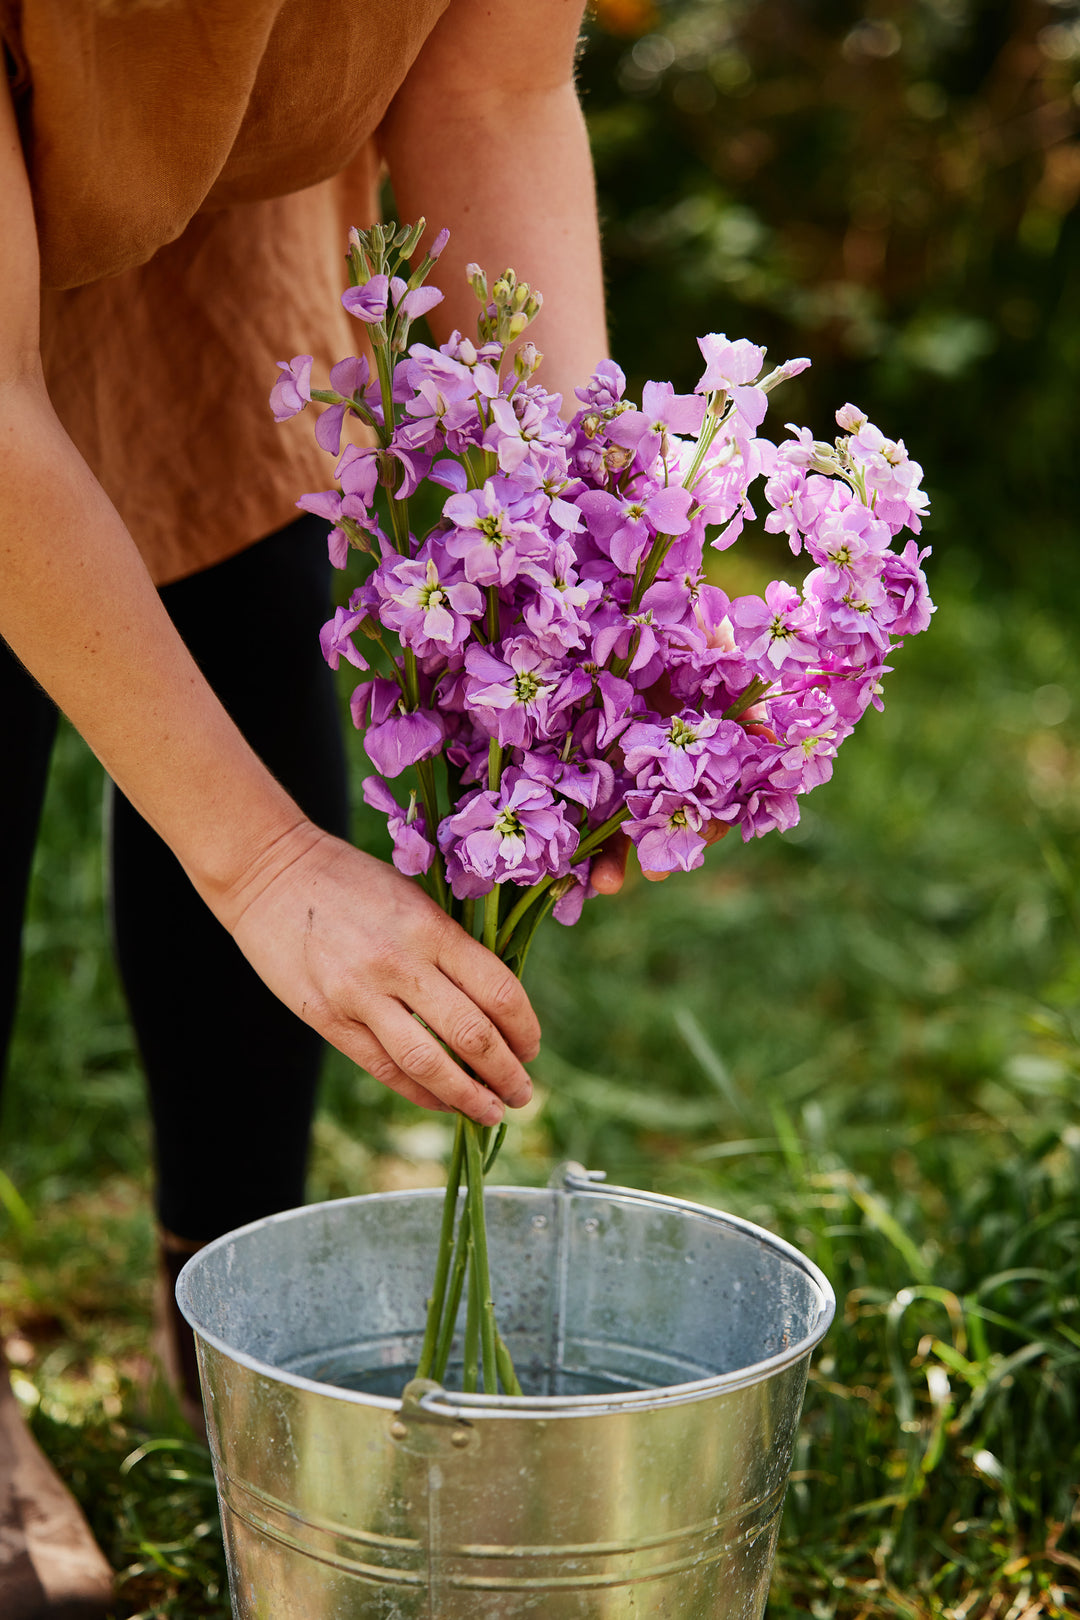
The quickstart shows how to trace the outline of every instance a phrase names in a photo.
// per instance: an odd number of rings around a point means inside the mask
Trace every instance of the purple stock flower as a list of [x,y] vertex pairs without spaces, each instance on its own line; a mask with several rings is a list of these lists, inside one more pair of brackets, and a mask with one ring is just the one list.
[[566,730],[563,712],[591,691],[589,676],[580,668],[567,667],[553,659],[528,637],[516,637],[501,643],[499,658],[480,646],[470,645],[465,652],[465,702],[477,723],[502,746],[529,746],[538,738],[546,738]]
[[853,574],[843,570],[820,568],[812,571],[804,582],[807,609],[816,611],[819,642],[835,645],[839,643],[857,644],[866,640],[879,652],[888,645],[889,631],[885,620],[891,617],[887,595],[878,577]]
[[827,697],[819,691],[812,689],[795,702],[774,705],[773,716],[783,733],[783,751],[779,753],[775,765],[769,772],[769,778],[774,787],[802,794],[830,779],[837,747],[849,728],[845,727]]
[[333,365],[329,373],[331,388],[347,398],[363,394],[370,380],[370,367],[366,356],[344,358]]
[[781,462],[776,467],[765,486],[766,499],[772,508],[763,525],[768,533],[787,533],[793,554],[798,555],[802,548],[803,537],[814,529],[823,511],[827,507],[839,488],[832,480],[817,474],[807,476],[806,469]]
[[891,441],[854,406],[846,405],[837,414],[837,423],[851,431],[847,449],[852,462],[862,475],[868,499],[872,502],[876,514],[886,522],[895,533],[905,525],[917,535],[921,530],[921,520],[928,508],[928,498],[921,488],[922,466],[911,460],[902,441]]
[[881,572],[884,554],[888,551],[891,537],[887,526],[876,519],[870,509],[854,498],[845,504],[831,503],[823,509],[805,530],[807,548],[814,560],[824,567],[861,577],[879,576]]
[[354,725],[364,731],[364,749],[381,775],[393,779],[408,767],[439,752],[445,739],[445,726],[440,717],[428,710],[402,711],[398,683],[378,678],[361,684],[354,690],[350,705]]
[[341,302],[346,311],[367,324],[375,324],[382,321],[387,313],[389,284],[387,276],[381,274],[373,277],[364,285],[348,289],[342,294]]
[[444,515],[455,527],[442,537],[448,554],[462,560],[468,581],[484,586],[508,584],[516,578],[525,559],[546,559],[551,545],[535,522],[537,504],[534,498],[526,495],[519,484],[510,479],[495,477],[486,481],[482,488],[451,495],[444,504]]
[[456,813],[444,819],[438,830],[438,842],[447,859],[447,874],[457,898],[475,897],[490,891],[494,884],[510,881],[528,887],[547,876],[560,876],[569,870],[571,856],[579,841],[578,832],[566,819],[563,807],[556,801],[549,787],[512,767],[504,772],[498,791],[477,792],[468,798]]
[[615,771],[606,760],[573,750],[570,758],[562,758],[559,754],[547,749],[534,748],[524,752],[520,767],[526,775],[545,783],[551,788],[591,812],[599,806],[607,806],[615,787]]
[[342,656],[356,667],[366,671],[370,666],[358,651],[350,638],[366,617],[365,611],[357,611],[350,603],[350,608],[336,607],[333,619],[324,624],[320,632],[320,644],[323,655],[331,669],[337,670]]
[[381,600],[379,618],[422,658],[459,651],[469,635],[473,622],[484,612],[484,600],[479,588],[465,580],[462,573],[434,543],[424,546],[415,561],[394,557],[384,559],[370,581]]
[[617,496],[602,490],[585,493],[576,504],[589,520],[592,537],[624,574],[633,575],[640,561],[657,535],[678,536],[690,528],[689,512],[695,498],[689,490],[677,485],[668,487],[652,487],[636,495]]
[[369,507],[373,502],[379,479],[379,454],[374,448],[347,445],[338,463],[337,476],[344,494],[354,496],[363,508]]
[[624,733],[621,742],[626,769],[636,778],[639,788],[667,787],[676,791],[695,790],[704,777],[712,784],[724,783],[727,789],[737,780],[746,743],[746,733],[734,722],[686,710],[664,721],[648,720],[635,722]]
[[579,650],[585,646],[588,632],[588,611],[601,595],[603,587],[598,579],[580,581],[574,568],[575,553],[569,541],[561,538],[556,544],[550,556],[544,563],[530,563],[527,570],[529,579],[535,588],[523,606],[523,616],[528,629],[539,646],[556,658],[571,650]]
[[645,700],[629,682],[616,676],[608,670],[602,670],[596,678],[596,687],[601,700],[601,707],[597,722],[597,748],[605,752],[620,738],[634,718],[645,711]]
[[530,456],[539,450],[559,449],[568,442],[569,436],[558,416],[559,396],[549,395],[538,387],[519,387],[511,399],[498,397],[489,402],[492,421],[483,438],[484,448],[495,451],[501,471],[511,475],[519,471]]
[[418,318],[443,301],[443,293],[435,286],[421,286],[409,291],[407,281],[396,276],[389,281],[389,289],[394,308],[401,308],[410,320]]
[[479,441],[481,429],[480,419],[472,395],[472,382],[466,373],[466,378],[447,381],[428,376],[420,377],[415,384],[415,392],[405,403],[405,409],[411,420],[399,429],[399,442],[414,448],[426,446],[434,450],[444,445],[455,454],[462,454],[471,444]]
[[797,825],[800,818],[799,807],[795,793],[788,788],[776,785],[767,778],[763,778],[746,791],[745,799],[738,815],[744,843],[774,830],[787,831]]
[[313,357],[309,355],[296,356],[291,362],[277,362],[278,369],[284,374],[275,382],[270,395],[270,404],[276,421],[280,423],[290,419],[304,409],[311,399],[310,384]]
[[783,581],[773,581],[767,588],[764,600],[753,596],[738,598],[731,604],[730,615],[733,622],[745,634],[737,636],[747,660],[768,662],[776,671],[789,662],[806,663],[817,656],[812,620],[797,590]]
[[651,872],[689,871],[702,865],[706,846],[705,834],[711,817],[691,793],[662,789],[656,792],[629,792],[625,800],[632,814],[622,827],[635,845],[642,869]]
[[[571,864],[580,836],[622,808],[643,866],[656,872],[700,867],[713,822],[739,823],[745,839],[796,825],[801,795],[829,779],[837,749],[867,708],[881,705],[881,682],[898,639],[925,629],[933,612],[917,543],[895,540],[904,524],[917,534],[927,505],[918,464],[850,404],[836,415],[841,437],[829,444],[798,427],[780,448],[759,434],[769,391],[805,365],[794,360],[763,377],[764,349],[716,332],[698,339],[705,368],[693,395],[650,380],[637,407],[615,362],[605,360],[582,389],[570,427],[559,416],[560,399],[506,367],[500,342],[454,334],[440,346],[389,342],[442,298],[437,288],[410,286],[404,275],[376,275],[341,300],[385,348],[392,381],[386,412],[366,359],[346,358],[331,369],[331,401],[315,420],[316,442],[337,457],[337,488],[303,496],[297,505],[328,520],[332,561],[343,566],[351,545],[369,553],[365,580],[320,634],[327,662],[369,668],[354,639],[365,630],[398,638],[400,653],[382,641],[383,674],[360,681],[350,706],[377,774],[364,783],[365,800],[387,815],[397,868],[412,875],[430,870],[436,840],[413,796],[403,810],[386,781],[443,751],[451,809],[436,831],[455,897],[478,897],[503,881],[527,886],[552,877],[559,921],[574,922],[590,889],[588,861]],[[760,595],[729,598],[702,561],[705,543],[725,551],[755,519],[755,487],[764,487],[763,526],[809,559],[802,588],[776,579]],[[277,420],[294,417],[312,398],[310,356],[280,363],[271,401]],[[443,511],[431,532],[406,533],[426,506],[413,502],[409,523],[398,507],[391,540],[375,515],[391,494],[403,502],[426,483],[439,487]],[[380,445],[340,445],[350,414],[377,428]],[[492,788],[491,740],[504,750],[499,788]],[[702,425],[718,430],[704,449]]]
[[364,736],[364,746],[370,760],[384,776],[394,778],[408,767],[439,752],[444,740],[444,728],[435,716],[424,710],[397,715],[377,726],[369,726]]
[[714,333],[698,338],[698,344],[706,363],[706,369],[698,383],[696,392],[706,393],[718,391],[730,396],[734,402],[737,410],[749,427],[756,429],[764,418],[767,407],[767,397],[761,389],[753,385],[761,370],[766,350],[743,339],[731,341],[723,334]]
[[387,815],[389,831],[393,841],[393,865],[406,876],[418,876],[428,871],[435,856],[435,847],[426,836],[426,826],[423,810],[416,804],[416,794],[411,795],[409,810],[403,811],[384,781],[379,776],[368,776],[362,783],[363,800],[368,806]]
[[560,882],[566,886],[555,903],[552,913],[555,920],[564,926],[572,926],[579,920],[585,900],[595,896],[597,892],[592,886],[589,877],[592,864],[590,860],[582,860],[574,865],[569,873]]
[[672,384],[649,381],[644,385],[641,411],[630,410],[622,413],[609,425],[608,436],[614,442],[635,451],[641,466],[650,466],[657,456],[667,456],[669,435],[697,435],[703,423],[707,402],[700,394],[676,395]]
[[351,407],[348,401],[355,395],[362,395],[369,380],[369,367],[366,358],[349,357],[338,362],[330,369],[331,388],[345,397],[340,403],[329,405],[318,418],[315,428],[315,436],[320,447],[335,455],[339,454],[341,433],[344,420]]
[[888,625],[891,634],[901,636],[919,633],[927,628],[936,609],[929,596],[926,580],[920,565],[930,552],[930,548],[918,549],[917,541],[910,540],[900,555],[890,551],[885,555],[883,581],[891,610]]
[[613,360],[607,359],[599,363],[588,385],[584,388],[575,388],[577,398],[587,410],[604,411],[618,404],[625,392],[626,378],[620,367]]

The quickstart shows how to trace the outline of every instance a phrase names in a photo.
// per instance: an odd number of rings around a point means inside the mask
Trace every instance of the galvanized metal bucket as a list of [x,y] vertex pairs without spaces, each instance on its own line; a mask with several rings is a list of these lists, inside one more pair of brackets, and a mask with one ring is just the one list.
[[312,1205],[258,1222],[213,1242],[189,1262],[178,1281],[177,1300],[196,1333],[236,1620],[715,1620],[761,1620],[810,1356],[832,1319],[835,1297],[822,1273],[793,1247],[745,1221],[690,1203],[599,1184],[574,1165],[552,1189],[496,1188],[485,1195],[499,1321],[527,1393],[521,1398],[466,1395],[431,1384],[405,1384],[422,1338],[442,1196],[437,1192],[392,1193]]

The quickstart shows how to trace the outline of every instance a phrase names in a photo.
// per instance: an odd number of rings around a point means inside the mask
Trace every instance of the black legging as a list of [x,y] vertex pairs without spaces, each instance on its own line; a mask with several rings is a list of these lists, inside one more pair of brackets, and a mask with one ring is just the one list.
[[[158,1215],[165,1228],[187,1239],[209,1239],[239,1224],[300,1203],[322,1042],[265,987],[189,883],[177,860],[120,793],[113,790],[111,810],[112,915],[118,961],[146,1074],[156,1146]],[[313,820],[339,836],[347,833],[345,767],[333,679],[321,656],[317,632],[330,612],[325,523],[307,515],[229,560],[160,591],[169,613],[207,679],[255,750]],[[24,904],[56,720],[54,706],[0,644],[0,1074],[13,1026]]]

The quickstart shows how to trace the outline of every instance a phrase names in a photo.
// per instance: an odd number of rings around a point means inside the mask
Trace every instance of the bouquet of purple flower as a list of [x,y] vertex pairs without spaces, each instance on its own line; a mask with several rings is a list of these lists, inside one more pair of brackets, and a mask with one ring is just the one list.
[[[738,825],[745,840],[798,823],[800,797],[830,777],[836,749],[879,695],[889,656],[903,637],[925,629],[932,613],[918,543],[892,544],[905,528],[918,535],[926,505],[919,466],[850,404],[836,414],[841,434],[829,444],[794,426],[779,446],[759,435],[771,390],[810,364],[798,358],[763,374],[764,349],[714,333],[698,339],[706,367],[692,395],[663,382],[646,383],[640,408],[624,397],[625,377],[613,361],[602,362],[565,421],[560,400],[532,380],[541,357],[522,337],[541,299],[509,269],[490,286],[479,267],[469,267],[480,310],[476,339],[456,333],[438,349],[408,341],[410,323],[442,299],[425,281],[445,243],[445,232],[415,270],[410,265],[424,225],[351,234],[345,308],[367,326],[375,363],[347,357],[330,370],[330,390],[312,390],[310,356],[284,364],[270,400],[281,421],[315,400],[328,406],[315,423],[318,442],[337,458],[336,487],[297,502],[331,521],[330,558],[343,568],[352,549],[367,561],[366,576],[321,634],[331,667],[344,658],[365,673],[350,706],[376,774],[364,781],[365,801],[387,815],[395,864],[520,974],[537,926],[550,909],[561,924],[575,923],[589,894],[592,857],[622,827],[649,872],[696,869],[717,834]],[[483,1223],[483,1176],[498,1150],[482,1128],[459,1118],[450,1170],[441,1247],[418,1375],[444,1378],[465,1286],[464,1387],[519,1392],[509,1356],[494,1326]],[[729,597],[704,568],[704,545],[726,551],[755,516],[750,490],[762,481],[766,527],[810,560],[801,589],[778,579],[761,595]],[[426,534],[413,534],[409,502],[424,485],[438,489],[438,515]],[[340,446],[348,416],[366,423],[373,444]],[[390,787],[412,766],[417,786],[399,795]]]

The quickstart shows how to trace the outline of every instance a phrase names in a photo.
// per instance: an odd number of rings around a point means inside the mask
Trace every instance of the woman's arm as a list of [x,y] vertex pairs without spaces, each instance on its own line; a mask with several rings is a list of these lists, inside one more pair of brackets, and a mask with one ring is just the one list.
[[576,410],[573,388],[584,383],[608,352],[594,180],[588,139],[574,83],[574,63],[583,10],[582,0],[452,0],[387,112],[380,134],[401,220],[427,217],[430,236],[446,225],[451,239],[433,278],[446,296],[431,318],[441,338],[454,328],[473,335],[479,306],[465,276],[466,263],[478,262],[493,278],[509,266],[544,297],[544,309],[527,334],[545,356],[538,377],[550,391],[563,393],[564,416]]
[[508,971],[396,871],[313,827],[253,754],[204,681],[168,618],[124,525],[58,423],[45,390],[38,355],[38,266],[32,206],[9,94],[0,82],[0,444],[0,635],[75,724],[125,794],[176,853],[196,888],[274,992],[324,1036],[385,1083],[428,1106],[455,1106],[487,1124],[500,1116],[502,1104],[451,1060],[430,1032],[440,1035],[506,1103],[524,1103],[531,1089],[521,1063],[535,1054],[539,1032],[524,991]]

